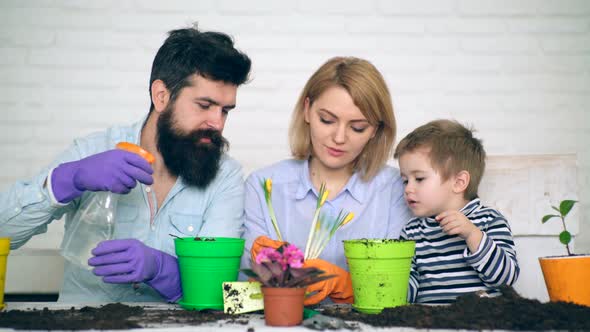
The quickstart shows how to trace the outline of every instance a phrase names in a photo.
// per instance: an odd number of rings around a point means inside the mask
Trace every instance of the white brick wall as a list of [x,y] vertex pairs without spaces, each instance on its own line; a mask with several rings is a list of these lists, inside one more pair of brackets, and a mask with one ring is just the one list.
[[[197,21],[203,29],[224,31],[234,36],[239,47],[250,55],[253,61],[253,81],[239,91],[237,108],[228,121],[226,135],[232,143],[231,154],[241,161],[248,172],[289,156],[286,132],[292,107],[305,81],[318,66],[333,55],[352,55],[367,58],[381,70],[391,88],[401,137],[417,126],[435,118],[454,118],[477,127],[489,155],[570,155],[577,170],[574,180],[580,201],[577,252],[590,251],[590,147],[590,116],[586,109],[590,99],[590,1],[580,0],[559,1],[547,0],[494,1],[450,0],[412,1],[372,0],[362,1],[186,1],[132,1],[2,0],[0,7],[0,153],[5,158],[0,165],[0,190],[4,190],[17,179],[32,175],[69,144],[73,139],[112,124],[133,122],[145,114],[149,105],[147,85],[151,62],[167,31]],[[517,220],[534,214],[534,218],[514,228],[525,227],[528,231],[517,239],[522,252],[537,255],[531,248],[549,231],[534,223],[540,213],[535,205],[527,205],[528,212],[521,212]],[[544,195],[531,188],[521,191],[515,188],[525,183],[517,166],[507,162],[509,177],[490,186],[500,190],[504,185],[513,194]],[[50,233],[29,244],[29,248],[52,248],[59,242],[60,224],[53,226]],[[542,286],[522,289],[532,297],[547,298]],[[558,184],[562,179],[560,175],[556,177],[551,183]],[[536,266],[534,260],[527,260],[527,266]],[[525,272],[526,278],[539,278]]]

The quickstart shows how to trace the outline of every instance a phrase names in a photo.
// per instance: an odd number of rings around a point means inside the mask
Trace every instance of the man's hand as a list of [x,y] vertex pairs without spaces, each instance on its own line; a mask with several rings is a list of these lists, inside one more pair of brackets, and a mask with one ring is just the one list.
[[141,241],[134,239],[126,239],[122,240],[109,240],[100,242],[92,251],[93,257],[88,260],[88,264],[95,267],[92,272],[96,275],[103,277],[103,281],[109,283],[125,283],[142,282],[153,279],[160,269],[160,257],[163,252],[144,245]]
[[153,172],[151,165],[142,157],[134,153],[118,149],[114,149],[90,156],[81,160],[65,163],[60,165],[53,170],[51,180],[52,188],[55,198],[62,203],[67,203],[76,198],[82,195],[83,191],[109,191],[114,193],[125,194],[135,187],[138,181],[145,184],[150,185],[154,182],[151,175]]
[[457,235],[466,241],[466,243],[472,253],[476,252],[483,236],[483,234],[480,229],[473,224],[462,212],[454,210],[450,210],[441,213],[435,217],[439,223],[443,231],[444,232],[449,235]]
[[135,283],[144,282],[155,290],[169,302],[174,302],[182,297],[182,292],[178,262],[175,257],[161,251],[145,245],[140,241],[135,239],[125,239],[121,240],[109,240],[100,242],[92,251],[93,257],[89,259],[88,264],[95,267],[92,272],[96,275],[101,277],[105,283]]

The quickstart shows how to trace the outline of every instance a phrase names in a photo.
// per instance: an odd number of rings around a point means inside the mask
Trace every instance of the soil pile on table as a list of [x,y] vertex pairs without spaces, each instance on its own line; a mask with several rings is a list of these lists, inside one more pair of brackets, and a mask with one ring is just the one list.
[[[347,321],[361,322],[378,327],[394,327],[435,328],[481,330],[551,330],[590,331],[590,307],[561,302],[553,303],[545,303],[520,297],[512,288],[502,288],[502,296],[491,298],[480,297],[474,294],[462,296],[453,304],[444,306],[410,305],[385,309],[380,314],[370,315],[356,312],[348,305],[330,305],[317,308],[324,315],[342,318]],[[228,323],[248,325],[248,317],[241,315],[227,315],[220,311],[197,311],[152,309],[148,307],[130,306],[117,303],[98,307],[84,307],[80,309],[58,310],[12,310],[0,312],[0,328],[46,330],[129,329],[133,328],[193,326],[216,321],[220,326]]]
[[486,297],[480,297],[475,294],[471,294],[459,297],[455,303],[447,306],[410,305],[384,309],[380,314],[371,315],[359,313],[343,307],[326,308],[322,313],[329,316],[338,317],[349,321],[353,320],[380,327],[400,327],[485,330],[497,329],[510,330],[555,330],[590,331],[590,307],[562,302],[556,302],[542,303],[536,300],[526,299],[519,296],[512,288],[504,287],[502,291],[502,296],[492,298]]
[[169,326],[198,325],[208,322],[213,322],[225,319],[232,319],[232,323],[244,324],[244,321],[236,320],[234,316],[230,316],[218,311],[194,311],[145,309],[138,306],[130,306],[118,303],[97,307],[84,307],[79,309],[57,310],[50,310],[46,308],[42,310],[13,310],[0,312],[0,327],[17,329],[50,330],[78,330],[97,329],[101,330],[108,329],[114,330],[123,329]]

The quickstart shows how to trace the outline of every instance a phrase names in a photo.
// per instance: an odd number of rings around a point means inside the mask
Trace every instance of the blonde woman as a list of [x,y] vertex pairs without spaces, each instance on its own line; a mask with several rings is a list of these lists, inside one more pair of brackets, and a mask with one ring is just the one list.
[[266,207],[264,192],[261,183],[265,178],[272,178],[272,201],[283,240],[304,249],[306,245],[320,185],[325,182],[329,195],[321,211],[329,218],[333,218],[342,210],[354,213],[354,219],[337,231],[318,259],[306,260],[306,266],[317,267],[338,277],[309,286],[307,292],[314,294],[306,298],[306,305],[318,303],[329,296],[334,302],[353,303],[351,282],[341,240],[360,238],[398,238],[404,223],[412,217],[403,199],[403,184],[397,169],[385,165],[391,156],[396,134],[396,125],[390,93],[381,74],[369,61],[351,57],[336,57],[323,64],[308,80],[298,100],[292,118],[290,129],[290,142],[293,159],[285,160],[252,173],[245,183],[245,212],[244,216],[246,247],[246,253],[243,257],[243,266],[249,266],[251,259],[264,247],[276,247],[281,246]]

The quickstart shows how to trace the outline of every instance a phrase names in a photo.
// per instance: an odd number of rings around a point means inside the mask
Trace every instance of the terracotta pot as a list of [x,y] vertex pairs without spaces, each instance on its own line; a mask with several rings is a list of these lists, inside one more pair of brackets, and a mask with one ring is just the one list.
[[264,304],[264,313],[266,325],[273,326],[292,326],[299,325],[303,319],[303,313],[305,292],[305,288],[280,288],[262,287],[261,289],[263,294]]
[[551,302],[555,302],[559,301],[570,302],[583,305],[590,306],[590,255],[579,255],[575,256],[543,257],[539,260]]

